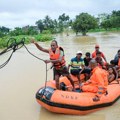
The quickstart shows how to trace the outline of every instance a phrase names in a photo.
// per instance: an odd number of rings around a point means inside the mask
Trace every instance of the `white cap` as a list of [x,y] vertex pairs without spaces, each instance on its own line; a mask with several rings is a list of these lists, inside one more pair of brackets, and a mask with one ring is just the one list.
[[82,54],[82,51],[77,51],[76,54]]

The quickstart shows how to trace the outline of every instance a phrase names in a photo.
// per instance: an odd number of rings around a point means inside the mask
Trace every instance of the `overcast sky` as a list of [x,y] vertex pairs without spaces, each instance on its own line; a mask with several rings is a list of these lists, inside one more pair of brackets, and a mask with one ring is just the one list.
[[64,13],[65,13],[71,17],[69,18],[75,18],[75,16],[82,12],[86,12],[90,14],[95,16],[101,13],[110,13],[114,10],[120,10],[120,0],[0,0],[0,26],[5,26],[11,28],[19,26],[20,27],[27,25],[35,25],[35,22],[40,19],[42,19],[47,15],[48,15],[53,19],[58,18],[58,16],[63,14]]

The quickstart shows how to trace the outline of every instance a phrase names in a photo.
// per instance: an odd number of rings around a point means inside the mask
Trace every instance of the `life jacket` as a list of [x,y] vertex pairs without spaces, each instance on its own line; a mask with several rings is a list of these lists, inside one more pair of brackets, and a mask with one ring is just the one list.
[[[96,58],[96,52],[95,50],[92,54],[92,58]],[[105,57],[103,53],[104,52],[99,51],[101,52],[101,57],[104,58]]]
[[64,52],[63,48],[61,47],[57,47],[59,48],[56,48],[55,54],[50,47],[49,51],[50,59],[51,60],[56,60],[60,58],[60,51],[63,51],[62,61],[61,62],[53,63],[53,66],[56,68],[62,68],[60,67],[65,66]]

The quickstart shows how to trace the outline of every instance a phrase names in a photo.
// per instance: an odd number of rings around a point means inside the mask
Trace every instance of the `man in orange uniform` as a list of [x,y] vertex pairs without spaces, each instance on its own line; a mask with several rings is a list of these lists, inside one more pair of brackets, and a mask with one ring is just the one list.
[[90,62],[90,65],[89,63],[91,70],[92,68],[92,74],[89,80],[82,84],[82,88],[81,86],[83,92],[91,92],[96,93],[95,98],[94,96],[93,101],[99,101],[101,96],[102,96],[102,94],[106,93],[107,89],[108,81],[108,77],[107,79],[108,74],[107,71],[104,70],[98,67],[97,64],[96,60],[92,59]]
[[[99,50],[100,48],[100,46],[99,45],[95,45],[95,50],[92,54],[92,58],[96,58],[96,53],[101,51]],[[101,52],[101,57],[103,58],[106,63],[107,63],[107,61],[105,55],[104,56],[103,52]]]
[[59,86],[59,77],[62,75],[66,76],[70,81],[73,86],[73,90],[74,88],[74,84],[72,79],[71,78],[67,68],[65,64],[64,53],[64,51],[62,47],[58,47],[57,41],[53,40],[51,43],[51,47],[50,49],[46,49],[42,47],[36,42],[33,40],[30,41],[35,44],[37,48],[41,51],[48,53],[50,57],[50,60],[45,60],[46,63],[52,63],[53,67],[54,67],[54,71],[56,84],[56,88],[59,89],[60,89]]

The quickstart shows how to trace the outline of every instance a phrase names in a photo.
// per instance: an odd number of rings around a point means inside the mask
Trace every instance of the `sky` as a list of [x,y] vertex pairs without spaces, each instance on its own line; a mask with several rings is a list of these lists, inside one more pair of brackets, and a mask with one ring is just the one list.
[[71,19],[74,19],[76,15],[78,15],[83,12],[86,12],[92,15],[97,16],[98,14],[105,13],[110,13],[114,10],[120,10],[120,0],[0,0],[0,26],[4,26],[10,28],[18,27],[22,27],[28,25],[35,25],[35,22],[39,20],[40,19],[44,19],[46,15],[53,19],[57,19],[58,17],[64,13],[67,15],[69,15]]

